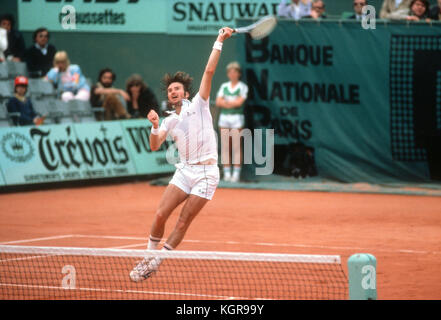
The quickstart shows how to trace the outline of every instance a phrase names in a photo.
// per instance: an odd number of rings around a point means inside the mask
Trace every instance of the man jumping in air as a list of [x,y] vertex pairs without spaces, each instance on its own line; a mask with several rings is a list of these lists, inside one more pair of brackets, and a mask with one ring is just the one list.
[[[190,99],[192,78],[187,73],[179,72],[173,75],[167,74],[163,80],[167,93],[168,103],[174,108],[174,112],[163,120],[160,127],[158,114],[152,110],[147,116],[152,125],[150,140],[150,146],[153,151],[158,150],[169,134],[176,143],[180,159],[180,163],[176,165],[177,170],[166,189],[161,199],[151,227],[148,250],[156,250],[163,236],[166,222],[175,208],[185,201],[176,226],[164,244],[162,250],[173,250],[179,245],[191,223],[208,201],[212,199],[219,181],[219,175],[217,145],[209,103],[212,80],[219,60],[224,40],[232,36],[233,29],[225,27],[221,29],[209,57],[201,82],[199,91],[190,102],[186,99]],[[158,270],[161,260],[158,256],[150,258],[145,258],[136,265],[130,274],[131,279],[136,282],[146,279]]]

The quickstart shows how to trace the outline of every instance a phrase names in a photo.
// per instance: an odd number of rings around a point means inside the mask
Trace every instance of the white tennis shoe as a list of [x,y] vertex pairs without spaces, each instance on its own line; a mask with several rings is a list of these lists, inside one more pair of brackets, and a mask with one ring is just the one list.
[[149,257],[151,258],[145,258],[136,265],[130,273],[130,277],[132,281],[137,282],[139,282],[148,278],[152,276],[159,268],[161,261],[159,258],[153,258]]

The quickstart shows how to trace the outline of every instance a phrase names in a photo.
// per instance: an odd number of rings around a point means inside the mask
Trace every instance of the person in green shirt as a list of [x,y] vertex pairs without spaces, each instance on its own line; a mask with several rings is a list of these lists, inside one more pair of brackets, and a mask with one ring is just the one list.
[[[238,182],[240,178],[241,164],[241,154],[240,133],[244,126],[244,105],[248,92],[248,86],[240,80],[241,74],[241,66],[236,62],[232,62],[227,65],[227,76],[229,81],[222,84],[217,94],[216,102],[216,106],[220,108],[220,113],[218,125],[222,136],[226,137],[231,136],[232,140],[232,153],[230,156],[230,143],[222,143],[221,149],[224,181]],[[233,163],[233,171],[230,170]],[[229,141],[230,137],[226,140]]]

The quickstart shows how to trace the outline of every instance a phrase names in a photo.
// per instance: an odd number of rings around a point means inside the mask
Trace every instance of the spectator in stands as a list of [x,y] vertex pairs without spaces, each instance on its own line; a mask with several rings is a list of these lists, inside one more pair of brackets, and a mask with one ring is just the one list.
[[159,107],[158,102],[155,95],[151,89],[149,88],[140,75],[134,74],[129,77],[126,82],[126,90],[130,97],[127,107],[129,112],[133,118],[146,118],[148,113],[153,110],[159,114]]
[[1,27],[0,28],[0,63],[5,61],[5,57],[4,53],[6,50],[8,45],[7,38],[7,30]]
[[369,5],[368,4],[367,0],[354,0],[353,2],[353,6],[354,14],[348,17],[348,19],[362,20],[364,16],[362,12],[363,7],[367,5]]
[[62,100],[66,102],[75,99],[84,101],[88,101],[90,97],[90,88],[79,66],[74,64],[70,64],[68,56],[65,51],[58,51],[54,57],[54,66],[47,74],[45,78],[53,84]]
[[[128,101],[131,100],[129,96],[124,90],[113,87],[113,84],[116,78],[116,74],[109,68],[104,68],[99,73],[98,80],[96,84],[92,86],[90,101],[93,108],[102,107],[104,110],[104,120],[123,119],[128,119],[130,116],[124,106],[120,97]],[[102,119],[99,113],[95,113],[97,121]]]
[[409,7],[412,0],[384,0],[380,13],[380,18],[383,19],[391,19],[390,15],[396,12],[396,11],[407,10]]
[[441,0],[439,0],[437,1],[438,5],[434,5],[430,10],[429,15],[430,19],[437,21],[441,21]]
[[44,77],[52,67],[54,57],[56,52],[56,48],[51,44],[48,43],[50,34],[47,29],[42,27],[38,29],[33,33],[33,37],[34,43],[26,52],[25,57],[29,74],[30,77],[35,78],[40,77]]
[[8,46],[4,54],[7,60],[11,60],[17,62],[24,61],[25,50],[25,43],[22,34],[17,30],[15,30],[14,26],[15,22],[13,16],[9,14],[4,14],[0,19],[0,26],[7,31]]
[[9,113],[18,113],[18,116],[12,116],[13,121],[15,126],[33,125],[31,124],[39,125],[44,122],[45,117],[41,117],[34,111],[32,103],[30,99],[26,97],[26,95],[28,84],[28,79],[23,76],[19,76],[15,78],[14,85],[14,90],[15,96],[9,99],[7,103],[7,108]]
[[[238,182],[240,177],[241,167],[241,158],[240,132],[244,127],[245,123],[244,116],[244,106],[248,93],[248,86],[240,80],[241,76],[241,66],[236,62],[232,62],[227,65],[227,76],[229,81],[222,84],[217,94],[216,102],[216,106],[220,108],[220,114],[218,124],[222,136],[226,137],[231,135],[232,139],[232,153],[231,155],[232,161],[230,161],[230,143],[223,143],[221,149],[223,168],[223,178],[225,181]],[[233,164],[233,169],[231,173],[231,164]]]
[[430,21],[429,16],[429,7],[430,5],[428,0],[412,0],[409,6],[409,8],[395,11],[389,15],[389,18],[395,20],[399,20],[418,21],[423,20]]
[[281,2],[278,6],[277,12],[278,16],[286,18],[290,18],[296,20],[300,19],[311,14],[311,0],[281,0]]
[[323,0],[313,0],[312,2],[311,11],[309,15],[303,17],[303,18],[322,19],[326,19],[327,17],[326,13],[325,12],[325,4]]

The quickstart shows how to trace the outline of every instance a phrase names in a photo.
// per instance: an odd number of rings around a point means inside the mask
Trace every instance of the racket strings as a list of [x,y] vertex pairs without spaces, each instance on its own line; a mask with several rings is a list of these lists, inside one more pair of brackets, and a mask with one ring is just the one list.
[[275,27],[277,23],[276,19],[275,18],[273,19],[268,19],[258,24],[251,30],[250,29],[250,34],[253,39],[259,40],[267,36],[272,32]]

